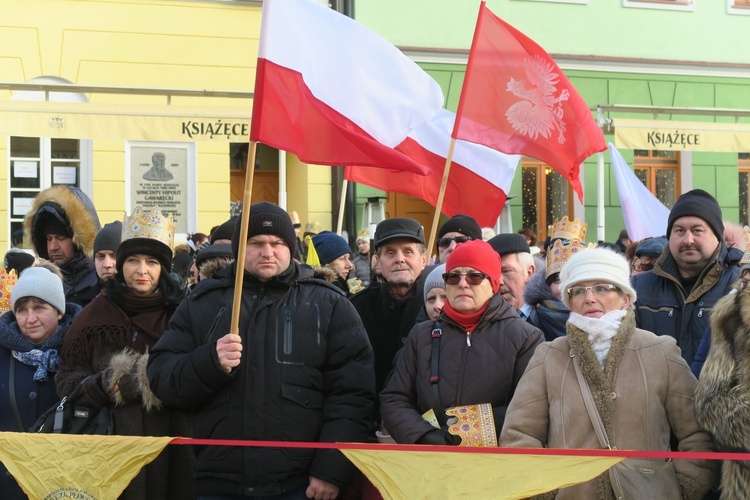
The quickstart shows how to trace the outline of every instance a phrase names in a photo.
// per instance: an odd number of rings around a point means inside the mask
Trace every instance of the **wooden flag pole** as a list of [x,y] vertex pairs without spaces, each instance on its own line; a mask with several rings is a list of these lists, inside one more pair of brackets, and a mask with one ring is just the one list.
[[250,141],[250,146],[246,166],[246,172],[242,210],[240,220],[240,227],[238,251],[236,259],[236,270],[230,329],[230,333],[239,334],[239,320],[244,273],[244,266],[248,235],[248,230],[254,173],[254,169],[257,145],[257,141]]
[[342,183],[342,187],[340,199],[340,203],[338,216],[337,229],[337,234],[341,237],[343,223],[345,203],[348,186],[348,180],[344,179]]
[[430,234],[429,243],[427,249],[430,256],[435,242],[438,229],[438,224],[441,212],[444,196],[447,186],[451,164],[456,142],[456,138],[451,138],[449,149],[445,164],[443,176],[434,215],[432,227]]

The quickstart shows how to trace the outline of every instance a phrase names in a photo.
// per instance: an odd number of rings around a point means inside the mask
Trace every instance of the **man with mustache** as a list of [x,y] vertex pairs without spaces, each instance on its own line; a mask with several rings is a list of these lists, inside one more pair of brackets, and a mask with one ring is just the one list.
[[721,209],[716,199],[704,190],[695,189],[680,196],[671,210],[666,231],[668,242],[652,270],[632,278],[634,288],[639,296],[636,302],[636,320],[638,327],[662,335],[672,335],[682,351],[682,355],[689,365],[693,362],[698,347],[709,323],[710,312],[717,300],[729,293],[732,283],[739,277],[739,268],[729,263],[727,257],[727,249],[723,239],[724,228]]

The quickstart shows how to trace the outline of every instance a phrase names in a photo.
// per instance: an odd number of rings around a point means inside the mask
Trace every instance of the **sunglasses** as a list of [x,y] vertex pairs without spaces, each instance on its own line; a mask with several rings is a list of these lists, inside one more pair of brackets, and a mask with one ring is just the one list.
[[441,248],[448,248],[454,240],[458,244],[463,243],[472,239],[466,236],[457,236],[455,237],[444,237],[438,240],[438,246]]
[[486,280],[490,277],[483,273],[475,272],[465,274],[453,273],[446,273],[442,275],[446,285],[458,285],[460,282],[462,277],[464,277],[468,285],[472,286],[476,286],[481,284],[485,278]]

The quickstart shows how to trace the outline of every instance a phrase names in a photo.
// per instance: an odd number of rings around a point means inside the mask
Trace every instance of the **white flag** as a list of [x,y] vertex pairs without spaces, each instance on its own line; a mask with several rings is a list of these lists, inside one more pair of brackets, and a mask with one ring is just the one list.
[[626,228],[629,238],[633,241],[638,241],[650,237],[656,237],[665,235],[670,210],[654,196],[629,167],[613,144],[609,143],[610,158],[616,181]]

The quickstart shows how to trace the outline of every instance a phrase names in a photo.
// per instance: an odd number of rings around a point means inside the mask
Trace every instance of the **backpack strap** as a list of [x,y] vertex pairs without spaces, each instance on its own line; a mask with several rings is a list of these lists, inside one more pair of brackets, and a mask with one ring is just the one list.
[[441,403],[439,391],[439,365],[440,341],[442,336],[441,323],[436,320],[431,335],[432,340],[431,359],[431,371],[429,381],[431,385],[433,394],[433,403],[435,415],[441,426],[447,425],[447,419],[444,408]]

